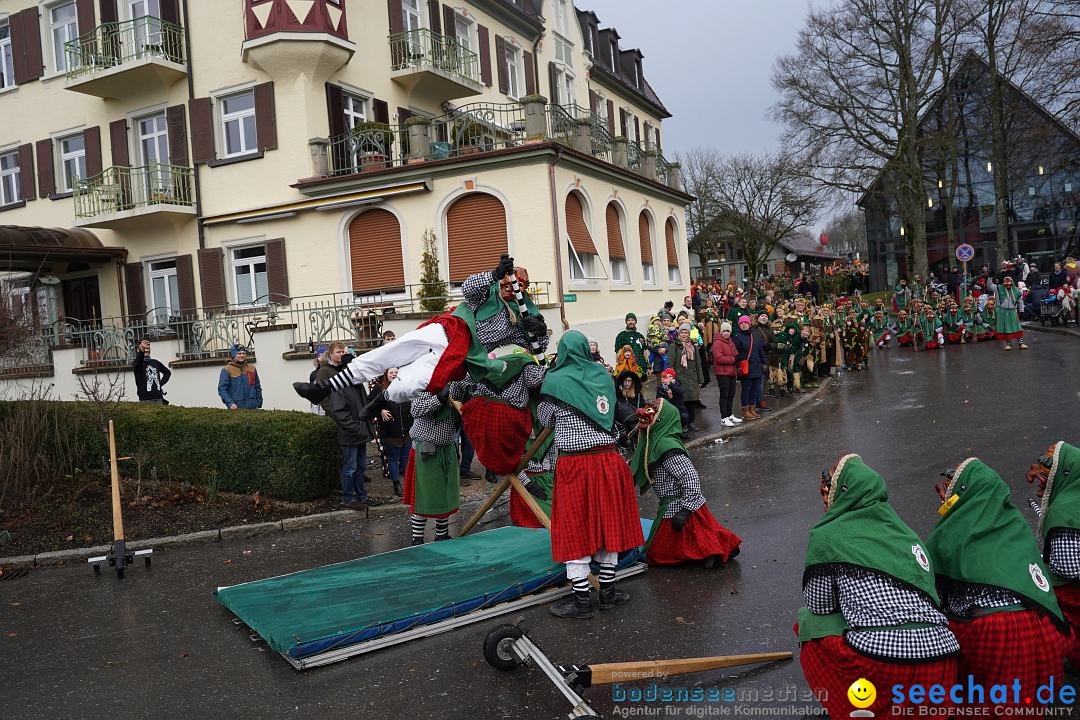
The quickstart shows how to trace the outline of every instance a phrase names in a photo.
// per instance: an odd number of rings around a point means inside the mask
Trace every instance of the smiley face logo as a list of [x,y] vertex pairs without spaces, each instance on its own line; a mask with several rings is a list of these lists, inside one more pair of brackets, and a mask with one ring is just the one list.
[[848,698],[853,706],[860,709],[864,709],[872,705],[876,698],[876,688],[871,682],[864,678],[860,678],[852,683],[848,690]]

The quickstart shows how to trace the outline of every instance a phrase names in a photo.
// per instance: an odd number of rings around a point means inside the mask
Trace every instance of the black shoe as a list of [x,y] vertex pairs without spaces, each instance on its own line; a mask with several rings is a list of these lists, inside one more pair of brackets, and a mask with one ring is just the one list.
[[439,535],[437,534],[434,539],[435,542],[446,541],[453,539],[449,534],[443,535]]
[[631,595],[627,592],[616,588],[613,586],[608,589],[601,589],[599,595],[599,607],[603,610],[607,610],[628,602]]
[[735,547],[728,557],[728,561],[729,561],[735,558],[739,555],[741,551],[741,547]]
[[474,480],[479,479],[478,475],[470,470],[461,470],[459,474],[460,478],[468,480]]
[[376,507],[384,504],[382,499],[369,496],[359,501],[361,505],[369,507]]
[[717,555],[710,555],[704,562],[704,567],[707,569],[714,569],[720,561],[719,560]]
[[773,408],[769,407],[763,403],[757,405],[754,409],[757,410],[767,411],[771,411]]
[[422,545],[425,542],[423,537],[413,537],[411,541],[411,545],[414,546]]
[[485,479],[488,483],[495,484],[499,482],[499,478],[494,472],[490,470],[485,470]]
[[332,391],[328,383],[320,382],[311,383],[295,382],[293,387],[297,394],[315,404],[319,404],[330,395]]
[[700,430],[700,428],[693,423],[692,423],[688,425],[687,430],[690,431],[695,432]]
[[593,610],[591,598],[584,600],[579,599],[574,593],[572,596],[563,600],[549,608],[549,612],[556,617],[572,619],[589,619],[593,617]]
[[348,502],[342,504],[342,507],[352,510],[365,510],[368,506],[365,501],[355,500]]
[[395,497],[403,497],[403,488],[401,483],[394,483],[393,490]]

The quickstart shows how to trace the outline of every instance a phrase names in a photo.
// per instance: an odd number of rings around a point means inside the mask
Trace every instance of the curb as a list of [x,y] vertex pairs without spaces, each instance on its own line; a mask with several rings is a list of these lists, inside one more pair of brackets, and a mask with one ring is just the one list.
[[[128,548],[134,550],[149,548],[157,549],[187,546],[240,539],[307,528],[350,522],[355,519],[394,514],[405,510],[406,506],[400,502],[368,508],[366,513],[350,510],[341,510],[311,515],[288,518],[278,521],[240,525],[178,535],[136,540],[127,543]],[[108,553],[111,549],[111,544],[1,558],[0,567],[5,570],[52,566],[83,560]]]
[[745,422],[738,427],[714,433],[688,441],[685,446],[689,449],[696,449],[712,443],[718,439],[725,439],[737,436],[758,428],[773,424],[796,409],[815,399],[834,384],[836,380],[835,375],[824,379],[820,386],[811,392],[805,394],[789,405],[762,418],[765,422]]
[[1022,324],[1022,329],[1026,330],[1078,337],[1080,337],[1080,330],[1051,326],[1044,326],[1037,324]]

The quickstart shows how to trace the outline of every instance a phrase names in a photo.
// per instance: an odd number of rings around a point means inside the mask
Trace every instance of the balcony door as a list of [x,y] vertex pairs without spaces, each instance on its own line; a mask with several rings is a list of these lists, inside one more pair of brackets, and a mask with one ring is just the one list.
[[151,299],[153,306],[151,320],[156,325],[163,325],[168,323],[170,317],[179,316],[179,297],[177,268],[175,259],[149,262],[149,275],[151,291]]
[[408,53],[414,61],[424,57],[424,41],[419,31],[423,28],[421,6],[420,0],[401,0],[402,14],[402,22],[403,31],[408,39],[407,48]]
[[128,0],[129,16],[132,22],[132,32],[130,37],[134,45],[134,50],[136,57],[141,57],[149,51],[160,50],[162,44],[161,15],[160,0]]
[[169,162],[169,150],[166,115],[163,111],[136,119],[135,124],[138,140],[137,147],[141,178],[132,178],[132,185],[144,193],[142,203],[175,202],[174,193]]

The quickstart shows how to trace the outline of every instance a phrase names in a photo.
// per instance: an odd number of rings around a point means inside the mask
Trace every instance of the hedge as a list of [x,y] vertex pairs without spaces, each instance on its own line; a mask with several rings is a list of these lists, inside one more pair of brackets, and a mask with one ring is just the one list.
[[[340,451],[336,442],[333,420],[312,414],[292,411],[252,411],[121,403],[112,412],[119,456],[134,456],[143,462],[144,473],[155,467],[159,478],[216,485],[219,490],[241,493],[261,492],[271,498],[299,501],[327,496],[336,485],[340,466]],[[77,436],[81,470],[98,471],[107,460],[107,436],[102,430],[97,408],[88,401],[47,403],[57,410],[59,425]],[[19,406],[31,401],[0,401],[0,418],[17,413]],[[128,477],[136,473],[135,462],[121,463],[121,473]]]

